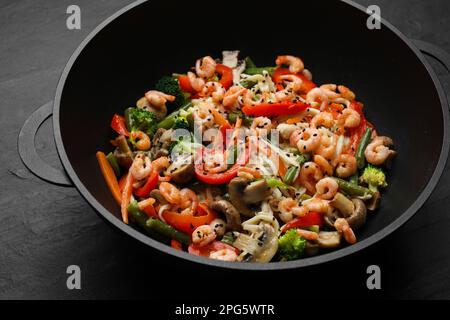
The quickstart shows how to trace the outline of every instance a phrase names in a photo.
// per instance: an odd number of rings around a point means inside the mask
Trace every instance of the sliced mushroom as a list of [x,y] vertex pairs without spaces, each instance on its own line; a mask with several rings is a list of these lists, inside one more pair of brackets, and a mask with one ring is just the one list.
[[114,151],[114,155],[117,159],[119,164],[124,167],[129,168],[131,165],[133,161],[132,154],[132,152],[129,146],[126,138],[122,134],[115,139],[115,142],[117,146],[116,150]]
[[142,97],[137,101],[136,106],[141,109],[144,109],[153,113],[154,113],[158,121],[160,121],[164,119],[164,118],[167,114],[167,108],[165,105],[160,108],[153,107],[149,102],[146,97]]
[[352,229],[355,230],[362,226],[366,220],[366,207],[363,201],[357,198],[349,199],[342,194],[338,192],[330,203],[333,207],[339,210],[340,216],[335,212],[330,212],[325,215],[325,221],[329,226],[333,226],[336,219],[342,217],[346,219]]
[[320,248],[318,244],[309,241],[306,243],[305,250],[305,254],[308,256],[314,256],[318,254],[319,252],[319,248]]
[[381,195],[380,192],[376,192],[372,197],[373,198],[369,199],[366,206],[368,210],[373,211],[377,209],[379,205],[381,199]]
[[231,203],[225,200],[217,200],[219,201],[214,201],[210,206],[210,208],[217,211],[221,213],[226,217],[227,225],[227,229],[233,231],[242,231],[241,218],[239,213],[236,209]]
[[186,184],[191,181],[195,174],[194,166],[193,161],[193,157],[189,156],[188,158],[183,158],[171,164],[166,170],[170,175],[173,182],[181,185]]
[[355,230],[359,228],[363,225],[365,224],[366,218],[366,207],[364,203],[361,199],[355,198],[352,201],[354,205],[354,210],[350,216],[346,218],[347,221],[352,229]]
[[230,197],[230,201],[239,212],[245,216],[250,217],[254,216],[256,212],[250,205],[257,203],[263,200],[270,195],[270,189],[265,180],[261,180],[257,181],[251,183],[250,180],[240,177],[236,177],[229,182],[228,188],[228,192]]
[[163,128],[159,128],[155,133],[153,138],[151,150],[151,154],[153,159],[160,158],[158,157],[164,156],[168,156],[169,154],[169,149],[172,137],[172,135],[173,129],[167,130]]
[[328,231],[319,231],[319,236],[317,240],[317,244],[318,244],[320,248],[335,248],[339,246],[341,241],[341,234],[336,231],[326,232]]
[[259,202],[267,198],[271,193],[270,187],[268,186],[267,182],[263,179],[264,180],[260,180],[252,182],[244,189],[243,198],[244,202],[248,204],[254,204]]

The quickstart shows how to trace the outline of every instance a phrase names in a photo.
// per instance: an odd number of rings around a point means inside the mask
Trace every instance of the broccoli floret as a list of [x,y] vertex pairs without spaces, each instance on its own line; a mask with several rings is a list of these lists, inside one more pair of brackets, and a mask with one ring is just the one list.
[[369,165],[364,169],[364,172],[360,178],[361,182],[362,182],[366,183],[371,191],[376,192],[378,191],[378,188],[382,187],[386,187],[387,185],[385,173],[379,168]]
[[168,76],[164,76],[155,84],[155,89],[162,92],[166,94],[175,96],[175,102],[169,102],[166,104],[169,110],[174,110],[186,104],[188,101],[185,95],[182,91],[179,86],[178,80],[172,77]]
[[173,128],[176,129],[184,129],[189,130],[190,125],[186,117],[178,115],[175,119]]
[[158,122],[154,113],[151,112],[144,109],[134,108],[128,108],[125,113],[126,118],[127,126],[130,131],[135,131],[139,130],[144,132],[149,135],[152,136],[156,130]]
[[278,248],[278,252],[281,260],[295,260],[301,257],[305,248],[307,241],[302,237],[298,235],[296,229],[290,229],[282,236],[278,240],[279,247]]

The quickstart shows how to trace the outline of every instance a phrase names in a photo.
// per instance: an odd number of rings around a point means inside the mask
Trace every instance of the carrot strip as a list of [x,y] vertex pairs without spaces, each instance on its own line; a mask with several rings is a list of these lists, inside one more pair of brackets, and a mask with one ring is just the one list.
[[126,180],[122,194],[121,209],[122,218],[124,223],[128,224],[128,206],[130,203],[133,188],[132,187],[132,186],[134,182],[134,178],[132,174],[128,174]]
[[102,152],[98,151],[96,154],[100,169],[102,173],[106,183],[115,200],[118,204],[121,204],[121,199],[122,199],[120,190],[118,182],[114,171],[106,157],[106,155]]
[[279,175],[282,179],[284,177],[287,171],[286,167],[283,161],[279,156],[278,158]]

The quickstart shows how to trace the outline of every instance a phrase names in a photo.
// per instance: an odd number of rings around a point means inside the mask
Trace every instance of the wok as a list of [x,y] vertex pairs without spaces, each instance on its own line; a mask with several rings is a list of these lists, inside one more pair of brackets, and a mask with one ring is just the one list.
[[[26,166],[43,180],[62,185],[74,185],[101,217],[121,231],[153,248],[184,260],[218,267],[253,270],[268,270],[304,267],[330,261],[353,253],[372,245],[397,229],[415,214],[432,192],[443,170],[449,151],[449,117],[445,95],[434,73],[419,50],[433,56],[450,70],[449,56],[438,48],[420,41],[412,42],[386,21],[382,21],[381,30],[369,30],[366,25],[368,15],[364,8],[349,1],[308,1],[284,2],[282,13],[273,15],[273,8],[256,3],[227,1],[227,5],[189,1],[138,1],[124,8],[98,26],[81,44],[69,60],[61,76],[54,101],[40,108],[26,121],[19,136],[19,152]],[[231,263],[206,259],[175,250],[122,223],[119,210],[102,177],[95,156],[96,150],[110,150],[111,131],[109,125],[113,113],[122,111],[133,103],[163,75],[186,70],[199,57],[207,55],[217,57],[226,49],[239,49],[242,56],[250,56],[259,65],[272,65],[277,54],[290,54],[302,57],[308,69],[312,71],[316,83],[341,83],[351,88],[365,105],[366,115],[377,127],[378,132],[393,138],[398,154],[389,173],[389,187],[384,194],[380,208],[357,233],[359,243],[328,253],[295,261],[260,264]],[[35,151],[34,138],[38,127],[53,114],[54,138],[65,172],[60,172],[42,161]]]

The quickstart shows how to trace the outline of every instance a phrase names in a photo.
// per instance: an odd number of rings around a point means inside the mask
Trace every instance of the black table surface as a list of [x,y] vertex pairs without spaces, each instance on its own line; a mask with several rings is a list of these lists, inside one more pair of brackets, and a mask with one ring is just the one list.
[[[205,282],[214,280],[236,295],[242,297],[270,298],[275,291],[267,290],[267,285],[278,291],[288,283],[297,296],[336,297],[399,298],[450,298],[450,217],[448,207],[450,203],[450,173],[447,167],[436,189],[420,211],[407,224],[383,241],[362,252],[323,266],[283,272],[258,273],[212,270],[196,265],[186,265],[162,255],[118,233],[103,222],[82,198],[75,188],[54,186],[38,179],[25,168],[18,155],[16,144],[21,125],[36,108],[52,99],[61,71],[73,51],[95,26],[131,1],[127,0],[76,0],[81,9],[82,30],[67,30],[66,25],[66,8],[74,2],[66,0],[0,0],[0,103],[1,107],[0,198],[0,299],[89,299],[174,297],[192,299],[197,297],[190,288],[198,281]],[[446,0],[357,0],[362,5],[378,4],[381,8],[381,15],[409,37],[429,41],[450,52],[450,2]],[[40,130],[36,143],[42,157],[56,167],[60,166],[53,141],[51,124],[49,120]],[[66,286],[66,267],[77,264],[81,268],[82,290],[68,290]],[[381,290],[368,290],[366,286],[366,267],[374,264],[381,267]],[[432,62],[447,92],[450,78],[437,64]],[[244,280],[249,291],[235,290]],[[203,291],[198,297],[206,298],[210,295]],[[259,290],[250,290],[249,283]]]

